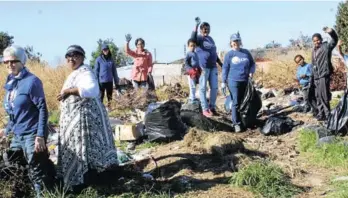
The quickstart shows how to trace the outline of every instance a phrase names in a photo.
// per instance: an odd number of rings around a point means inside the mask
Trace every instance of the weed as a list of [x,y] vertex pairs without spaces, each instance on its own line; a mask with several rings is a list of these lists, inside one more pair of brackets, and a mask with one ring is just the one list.
[[281,169],[281,168],[268,162],[264,161],[257,161],[259,162],[252,163],[245,167],[235,174],[233,176],[230,181],[233,185],[240,186],[247,186],[256,194],[263,197],[272,198],[276,198],[285,197],[283,198],[291,197],[303,191],[302,189],[292,184],[289,179]]
[[51,111],[49,114],[49,123],[54,125],[58,125],[59,123],[60,115],[60,111],[56,110],[55,111]]
[[341,138],[337,138],[335,142],[328,144],[324,144],[320,146],[317,145],[317,139],[315,131],[302,130],[299,134],[299,144],[300,150],[309,160],[318,165],[327,168],[337,168],[339,167],[347,169],[348,167],[348,147],[344,143]]

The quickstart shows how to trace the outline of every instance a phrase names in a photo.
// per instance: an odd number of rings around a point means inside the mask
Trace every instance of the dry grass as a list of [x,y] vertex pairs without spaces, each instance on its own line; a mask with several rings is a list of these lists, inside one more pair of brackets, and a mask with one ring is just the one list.
[[244,149],[243,140],[239,138],[234,134],[226,132],[220,132],[212,133],[195,129],[190,129],[190,131],[185,135],[183,143],[186,147],[190,147],[194,150],[221,156],[232,153],[236,153],[240,150]]
[[311,50],[292,50],[294,51],[289,51],[285,53],[275,52],[270,51],[266,54],[266,58],[272,60],[272,61],[267,64],[267,72],[263,71],[266,70],[259,67],[258,66],[255,74],[255,78],[262,83],[264,87],[269,88],[278,88],[297,87],[298,85],[296,77],[297,65],[294,61],[294,57],[298,54],[300,54],[305,57],[306,62],[311,63]]

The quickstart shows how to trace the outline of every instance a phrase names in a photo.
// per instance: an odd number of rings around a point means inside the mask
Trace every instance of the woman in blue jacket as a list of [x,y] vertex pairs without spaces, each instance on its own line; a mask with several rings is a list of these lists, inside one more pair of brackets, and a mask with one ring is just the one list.
[[112,102],[113,87],[113,83],[114,83],[117,90],[118,90],[118,86],[119,80],[117,73],[116,66],[109,48],[107,44],[103,44],[101,50],[102,48],[102,52],[101,54],[96,60],[94,68],[100,88],[101,96],[101,100],[103,103],[105,92],[106,91],[108,103],[108,108],[110,108],[111,100]]
[[224,93],[226,89],[226,83],[230,92],[232,101],[232,121],[236,132],[242,132],[241,120],[238,111],[240,104],[244,96],[247,85],[250,76],[251,79],[255,70],[255,63],[252,56],[248,50],[241,48],[241,38],[238,32],[230,37],[230,44],[232,48],[225,56],[223,65],[222,70],[222,82],[221,87]]
[[23,151],[26,160],[29,166],[29,175],[32,182],[37,193],[37,197],[40,197],[41,191],[44,185],[48,186],[47,182],[52,181],[53,177],[50,177],[46,174],[48,169],[48,152],[46,146],[46,141],[48,134],[47,128],[48,116],[48,112],[42,83],[40,79],[30,72],[28,70],[25,66],[27,58],[25,50],[18,46],[12,46],[5,49],[3,53],[3,61],[9,73],[5,86],[6,93],[4,99],[4,108],[9,116],[9,120],[5,130],[0,130],[0,138],[14,132],[14,136],[11,142],[10,148],[10,152],[17,152]]

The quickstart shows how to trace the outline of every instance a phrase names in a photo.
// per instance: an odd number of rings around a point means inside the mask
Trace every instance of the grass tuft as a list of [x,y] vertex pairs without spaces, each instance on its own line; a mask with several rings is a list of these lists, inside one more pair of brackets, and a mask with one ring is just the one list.
[[327,168],[341,168],[348,169],[348,146],[344,144],[344,142],[338,136],[336,141],[330,144],[324,144],[320,146],[317,145],[316,133],[314,131],[302,130],[299,134],[299,144],[300,150],[305,157],[314,163],[320,166]]
[[259,161],[259,162],[252,163],[245,167],[235,174],[233,176],[230,181],[231,184],[237,186],[247,186],[251,191],[260,196],[268,198],[285,198],[292,197],[297,194],[302,192],[302,189],[292,184],[290,180],[281,169],[281,168],[268,162],[263,162]]

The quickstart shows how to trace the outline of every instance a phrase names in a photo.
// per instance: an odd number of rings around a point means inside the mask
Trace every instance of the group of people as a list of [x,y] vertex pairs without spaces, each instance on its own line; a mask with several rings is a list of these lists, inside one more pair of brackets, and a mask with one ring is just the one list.
[[[326,121],[330,114],[330,103],[331,99],[330,84],[330,80],[334,70],[331,60],[332,56],[332,52],[338,43],[338,36],[336,32],[331,28],[324,27],[323,31],[327,33],[331,36],[330,42],[323,42],[322,36],[318,33],[315,33],[312,37],[312,39],[314,46],[312,53],[312,64],[306,63],[306,62],[303,56],[299,54],[295,56],[294,60],[296,64],[298,64],[297,74],[297,78],[301,87],[302,92],[305,103],[305,112],[310,112],[316,117],[318,121]],[[339,51],[343,59],[343,54],[341,48],[341,41],[338,47]]]
[[[86,54],[83,48],[78,45],[70,45],[65,54],[66,61],[71,71],[56,99],[60,102],[60,115],[58,137],[58,144],[57,169],[52,172],[49,166],[49,154],[46,146],[48,135],[48,110],[42,81],[26,67],[27,55],[23,47],[17,46],[9,46],[3,52],[3,61],[9,73],[4,87],[6,91],[4,99],[4,107],[9,117],[8,123],[5,129],[0,129],[0,138],[6,138],[11,133],[15,134],[10,143],[9,151],[16,157],[21,151],[29,167],[29,176],[37,193],[37,197],[40,197],[43,187],[50,187],[55,180],[60,180],[69,188],[80,185],[84,183],[86,174],[93,170],[100,172],[118,165],[117,151],[114,142],[113,134],[106,108],[103,103],[104,95],[106,90],[109,107],[112,97],[114,84],[118,90],[119,79],[117,74],[115,62],[113,61],[109,47],[105,44],[101,48],[101,55],[96,60],[94,70],[84,63]],[[146,87],[147,75],[151,73],[153,64],[151,53],[144,49],[145,41],[140,38],[136,40],[136,51],[132,51],[128,46],[132,36],[126,35],[126,52],[135,59],[132,74],[133,83],[135,88]],[[11,162],[18,162],[17,158],[9,157]]]
[[[250,52],[246,49],[242,48],[242,40],[239,32],[232,34],[230,38],[230,42],[231,50],[225,55],[222,63],[217,54],[216,47],[213,39],[209,36],[210,30],[210,26],[207,22],[200,23],[200,20],[197,16],[195,27],[191,37],[187,43],[189,51],[186,56],[185,61],[185,67],[189,82],[190,90],[189,102],[194,103],[199,102],[196,98],[196,87],[199,83],[199,96],[204,116],[209,117],[217,115],[216,108],[216,101],[218,90],[218,76],[217,63],[222,67],[221,89],[225,96],[228,88],[232,102],[232,122],[236,133],[246,129],[241,122],[239,110],[240,105],[244,97],[248,81],[252,80],[256,68],[254,60]],[[312,64],[307,64],[303,56],[299,54],[295,56],[294,60],[298,67],[297,76],[304,98],[306,111],[310,111],[320,121],[326,121],[330,113],[330,102],[331,98],[330,85],[330,79],[333,72],[333,67],[331,62],[332,52],[338,41],[338,37],[335,31],[331,28],[324,27],[324,32],[328,33],[332,38],[330,42],[323,42],[322,36],[316,32],[312,37],[312,41],[314,45],[312,53]],[[209,81],[210,90],[209,105],[206,96],[207,85]],[[339,46],[340,55],[348,63],[348,56],[344,56]],[[200,35],[197,35],[198,26],[200,29]]]
[[[59,122],[57,173],[58,178],[62,179],[65,185],[70,187],[83,184],[85,175],[90,170],[101,171],[118,164],[116,149],[114,143],[113,135],[106,108],[103,103],[104,96],[106,91],[109,106],[112,99],[113,83],[118,90],[119,79],[117,73],[116,66],[109,48],[106,44],[101,47],[101,55],[96,59],[94,70],[84,63],[85,51],[80,45],[70,45],[65,54],[66,61],[71,71],[57,97],[60,102],[61,117]],[[50,180],[44,167],[48,160],[49,155],[46,145],[48,134],[47,126],[48,122],[48,111],[42,81],[26,67],[27,56],[25,50],[18,46],[10,46],[3,51],[3,61],[9,72],[5,86],[6,94],[4,100],[4,107],[10,119],[5,130],[0,130],[0,138],[10,133],[15,133],[10,145],[10,151],[22,151],[30,169],[30,178],[39,197],[45,183]],[[232,120],[236,132],[240,132],[244,129],[242,125],[238,110],[244,94],[248,81],[252,79],[255,71],[255,62],[250,52],[242,47],[242,40],[239,33],[232,34],[230,41],[231,50],[225,55],[223,62],[218,58],[216,45],[210,35],[210,25],[206,22],[201,23],[197,16],[195,28],[187,44],[189,49],[185,61],[185,66],[189,81],[190,91],[189,101],[193,103],[200,102],[204,116],[211,117],[217,115],[216,102],[218,91],[218,74],[217,63],[222,67],[221,89],[224,94],[227,89],[233,102],[232,109]],[[312,88],[315,94],[316,104],[309,105],[319,119],[322,120],[327,118],[330,110],[329,102],[331,97],[329,88],[330,78],[333,71],[331,61],[332,51],[336,45],[338,40],[337,34],[330,27],[323,30],[331,35],[332,39],[329,43],[323,42],[320,34],[314,34],[312,38],[314,45],[312,57],[312,65],[306,63],[302,55],[297,55],[294,60],[299,66],[297,75],[307,102]],[[140,38],[135,40],[136,51],[130,50],[129,43],[132,39],[131,35],[127,34],[125,48],[127,54],[134,58],[134,64],[131,76],[135,88],[147,88],[147,77],[151,74],[153,67],[152,56],[150,52],[144,48],[146,42]],[[196,84],[199,84],[199,101],[195,98]],[[210,96],[208,102],[206,95],[208,81],[210,88]]]
[[[214,40],[209,36],[210,32],[210,25],[206,22],[201,23],[200,19],[197,16],[196,20],[196,24],[191,36],[187,43],[189,51],[186,56],[185,61],[185,66],[189,81],[190,91],[189,101],[192,103],[197,103],[196,94],[196,85],[199,84],[199,96],[204,116],[209,117],[218,115],[216,108],[216,102],[218,91],[218,74],[217,63],[222,67],[222,79],[221,88],[223,93],[226,93],[226,89],[228,89],[233,102],[232,107],[232,121],[234,126],[235,132],[241,132],[243,128],[238,110],[239,107],[249,80],[253,75],[255,71],[255,62],[251,54],[248,50],[241,48],[242,44],[242,40],[239,33],[232,34],[230,41],[231,50],[225,55],[223,63],[218,57],[217,50]],[[207,84],[209,81],[210,91],[209,104],[206,96]],[[200,35],[197,34],[198,27],[200,27]]]

